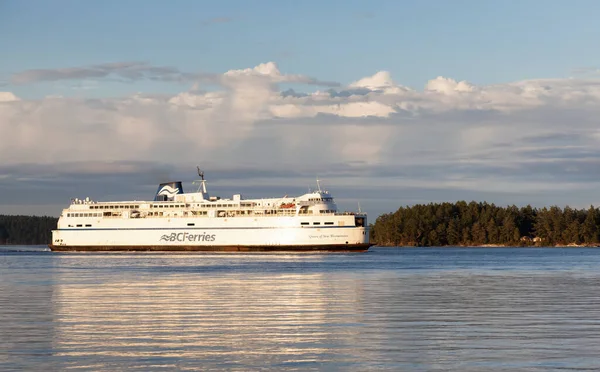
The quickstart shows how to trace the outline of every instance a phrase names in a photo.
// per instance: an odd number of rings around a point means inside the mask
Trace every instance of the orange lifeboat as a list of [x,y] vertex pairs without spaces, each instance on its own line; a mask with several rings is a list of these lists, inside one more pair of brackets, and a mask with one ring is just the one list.
[[295,206],[295,204],[293,203],[282,203],[280,206],[280,208],[294,208]]

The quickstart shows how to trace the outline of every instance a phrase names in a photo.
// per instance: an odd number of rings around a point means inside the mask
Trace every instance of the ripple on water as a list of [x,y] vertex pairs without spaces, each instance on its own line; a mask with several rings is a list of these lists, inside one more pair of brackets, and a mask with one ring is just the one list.
[[204,369],[253,370],[261,368],[283,370],[458,370],[462,371],[507,370],[592,369],[600,367],[597,357],[600,353],[600,275],[595,270],[600,254],[593,250],[477,250],[376,249],[364,255],[275,255],[55,254],[9,253],[0,255],[0,370],[70,369],[107,370],[140,369],[145,370]]

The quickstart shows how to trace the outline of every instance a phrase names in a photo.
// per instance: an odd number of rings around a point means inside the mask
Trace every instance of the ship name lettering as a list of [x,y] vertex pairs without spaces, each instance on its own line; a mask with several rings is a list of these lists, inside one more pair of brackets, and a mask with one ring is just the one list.
[[206,234],[205,232],[201,234],[191,234],[187,232],[175,233],[162,235],[159,241],[174,242],[186,242],[184,241],[193,242],[211,242],[216,240],[215,234]]

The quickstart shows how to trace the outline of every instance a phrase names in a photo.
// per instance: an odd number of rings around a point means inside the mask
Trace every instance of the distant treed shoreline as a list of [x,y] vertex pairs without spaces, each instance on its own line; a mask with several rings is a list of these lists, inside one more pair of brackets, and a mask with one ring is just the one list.
[[577,210],[567,206],[563,209],[556,206],[539,209],[528,206],[519,208],[515,206],[500,207],[484,202],[472,202],[461,201],[454,203],[433,203],[399,208],[396,212],[380,215],[371,228],[371,241],[378,245],[393,246],[478,246],[485,245],[508,246],[534,246],[577,245],[598,246],[600,226],[600,211],[592,206],[588,209]]
[[[377,245],[388,246],[480,246],[484,245],[499,246],[534,246],[577,245],[598,246],[600,241],[600,210],[592,207],[580,210],[568,207],[562,208],[555,206],[539,209],[528,206],[519,208],[515,206],[500,207],[484,202],[473,202],[459,201],[455,203],[431,203],[426,205],[420,204],[408,207],[400,207],[396,212],[380,215],[371,226],[371,241]],[[0,244],[31,245],[48,244],[51,239],[51,230],[56,228],[58,219],[53,217],[0,215]]]
[[32,245],[49,244],[51,240],[51,230],[56,229],[58,218],[53,217],[39,216],[9,215],[0,215],[0,244],[23,245]]

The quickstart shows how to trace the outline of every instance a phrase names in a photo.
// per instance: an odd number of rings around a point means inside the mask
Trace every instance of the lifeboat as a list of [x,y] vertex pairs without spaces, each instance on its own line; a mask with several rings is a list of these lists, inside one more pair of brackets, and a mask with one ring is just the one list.
[[284,209],[290,208],[294,208],[295,206],[295,204],[293,203],[282,203],[280,206],[280,208],[286,208]]

